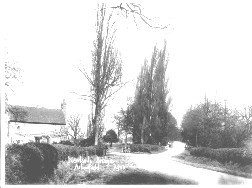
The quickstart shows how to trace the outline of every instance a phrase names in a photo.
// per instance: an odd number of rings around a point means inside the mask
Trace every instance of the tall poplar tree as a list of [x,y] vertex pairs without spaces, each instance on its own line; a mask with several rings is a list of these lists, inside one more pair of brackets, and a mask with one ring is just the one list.
[[141,69],[138,79],[135,96],[135,100],[133,105],[135,110],[133,131],[133,141],[136,143],[144,143],[157,144],[161,142],[165,137],[170,137],[171,141],[174,137],[171,134],[175,134],[179,131],[176,127],[177,124],[175,119],[169,111],[170,100],[168,97],[168,80],[166,77],[166,73],[168,62],[166,55],[166,41],[162,50],[159,50],[155,45],[152,55],[151,60],[149,66],[147,59]]

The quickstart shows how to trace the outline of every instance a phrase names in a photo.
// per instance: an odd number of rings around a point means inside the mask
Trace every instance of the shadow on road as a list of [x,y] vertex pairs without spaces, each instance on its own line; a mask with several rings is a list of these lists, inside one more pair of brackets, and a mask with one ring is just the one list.
[[242,183],[244,182],[239,179],[232,176],[233,177],[227,176],[220,176],[219,181],[218,179],[218,184],[223,185],[235,185],[244,184]]
[[180,178],[174,176],[170,176],[160,173],[154,172],[150,172],[146,170],[140,169],[129,169],[125,171],[118,174],[119,175],[114,176],[109,180],[105,183],[107,184],[122,185],[134,185],[138,184],[147,185],[163,185],[167,184],[180,185],[196,185],[197,183],[191,180],[188,180]]

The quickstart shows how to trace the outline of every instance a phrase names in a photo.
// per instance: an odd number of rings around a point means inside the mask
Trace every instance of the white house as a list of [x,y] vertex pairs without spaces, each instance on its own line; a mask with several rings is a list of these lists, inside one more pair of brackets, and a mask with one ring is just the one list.
[[61,109],[51,109],[34,107],[16,106],[11,106],[9,109],[9,116],[7,134],[7,143],[26,143],[31,141],[36,142],[44,142],[51,143],[66,139],[61,133],[61,130],[65,128],[66,124],[65,119],[65,106],[64,100],[61,105]]

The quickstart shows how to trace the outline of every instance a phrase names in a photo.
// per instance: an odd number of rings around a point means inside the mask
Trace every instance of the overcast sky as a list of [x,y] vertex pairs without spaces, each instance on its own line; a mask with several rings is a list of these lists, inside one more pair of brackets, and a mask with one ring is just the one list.
[[[141,66],[145,58],[150,59],[151,53],[155,44],[162,46],[165,38],[167,42],[167,51],[169,55],[169,62],[167,75],[170,79],[169,84],[173,107],[171,111],[180,124],[183,115],[189,107],[203,101],[205,95],[212,99],[222,102],[226,99],[229,106],[240,107],[244,105],[252,105],[252,97],[251,84],[252,76],[251,72],[252,54],[252,4],[248,1],[178,1],[149,1],[142,4],[144,13],[155,20],[154,24],[169,25],[165,30],[152,29],[145,26],[139,20],[137,28],[132,20],[123,20],[119,26],[116,43],[121,53],[124,67],[124,80],[134,80],[116,95],[113,101],[106,111],[106,123],[110,128],[113,114],[120,110],[120,106],[125,106],[127,97],[134,97],[134,85]],[[91,51],[93,46],[96,3],[87,3],[83,1],[29,1],[25,0],[19,1],[1,1],[0,9],[1,29],[1,55],[4,60],[17,62],[22,69],[24,83],[15,88],[15,95],[11,96],[10,102],[14,104],[33,106],[37,105],[49,108],[59,108],[61,102],[65,97],[69,105],[69,109],[83,111],[86,115],[91,111],[86,103],[75,98],[77,97],[69,92],[74,91],[85,93],[89,88],[85,83],[84,78],[75,66],[82,64],[87,68],[91,63]]]

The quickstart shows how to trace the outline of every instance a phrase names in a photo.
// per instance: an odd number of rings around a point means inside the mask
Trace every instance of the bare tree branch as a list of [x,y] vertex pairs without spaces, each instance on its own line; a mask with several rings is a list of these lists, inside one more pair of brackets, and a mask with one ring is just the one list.
[[94,82],[93,84],[92,80],[88,75],[85,70],[86,69],[81,70],[79,67],[79,70],[85,77],[88,81],[90,85],[94,85]]
[[79,124],[80,123],[81,115],[79,114],[75,114],[77,115],[71,115],[67,121],[68,125],[69,125],[70,131],[68,129],[67,132],[68,130],[67,134],[71,136],[73,138],[74,142],[75,145],[76,143],[76,141],[81,131]]
[[133,17],[134,21],[137,27],[136,19],[135,15],[136,15],[147,25],[152,28],[157,29],[165,29],[169,26],[168,25],[164,26],[155,26],[150,23],[151,19],[146,16],[142,13],[142,8],[140,4],[130,3],[125,3],[125,5],[124,6],[122,2],[121,4],[117,6],[113,6],[110,8],[114,9],[118,9],[122,12],[125,12],[126,16],[124,17],[128,18],[128,16],[130,13]]

